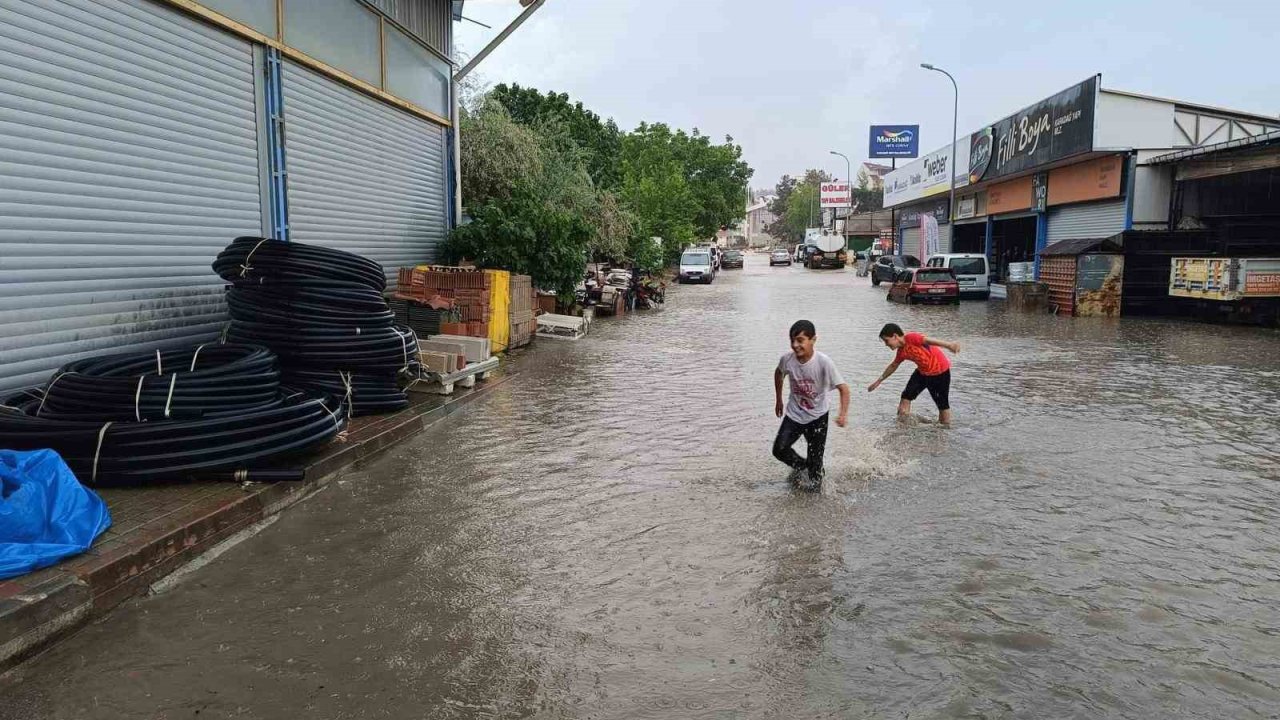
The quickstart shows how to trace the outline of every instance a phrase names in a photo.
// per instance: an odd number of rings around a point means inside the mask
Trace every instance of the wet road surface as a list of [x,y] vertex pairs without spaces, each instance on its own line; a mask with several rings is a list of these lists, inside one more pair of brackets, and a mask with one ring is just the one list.
[[[1280,422],[1280,334],[1173,322],[1073,320],[1008,313],[1000,301],[934,309],[893,305],[852,272],[767,268],[765,256],[749,256],[746,270],[724,272],[713,286],[675,287],[665,310],[598,322],[592,336],[578,343],[545,341],[513,363],[521,374],[475,405],[339,481],[165,593],[132,602],[0,681],[0,718],[1006,718],[1273,718],[1280,709]],[[818,496],[792,490],[769,452],[774,430],[771,375],[792,320],[815,320],[819,342],[855,388],[849,429],[830,428],[827,485]],[[875,336],[889,320],[964,345],[953,367],[954,430],[895,424],[895,404],[909,373],[900,371],[873,395],[864,390],[892,357]],[[927,395],[915,411],[933,415]]]

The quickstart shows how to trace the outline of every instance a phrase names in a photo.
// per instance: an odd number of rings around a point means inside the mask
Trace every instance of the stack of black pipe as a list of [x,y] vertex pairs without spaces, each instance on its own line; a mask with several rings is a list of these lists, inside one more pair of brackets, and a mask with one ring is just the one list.
[[349,397],[352,415],[393,412],[408,406],[408,398],[397,382],[398,373],[417,367],[417,339],[410,329],[397,326],[384,297],[386,278],[382,267],[376,262],[341,250],[254,237],[241,237],[232,242],[214,261],[213,268],[230,285],[226,294],[232,320],[226,337],[229,341],[267,346],[280,357],[286,386]]
[[206,479],[274,480],[301,479],[301,471],[278,469],[280,458],[328,442],[346,426],[345,398],[282,389],[276,356],[264,348],[248,345],[214,343],[184,350],[158,351],[90,358],[73,362],[60,369],[45,386],[5,400],[0,410],[0,447],[19,450],[56,449],[84,484],[97,486],[137,484],[169,480]]

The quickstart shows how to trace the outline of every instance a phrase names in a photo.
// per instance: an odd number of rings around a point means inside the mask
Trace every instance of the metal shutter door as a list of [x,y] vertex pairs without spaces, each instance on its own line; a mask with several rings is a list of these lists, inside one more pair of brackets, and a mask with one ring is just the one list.
[[445,129],[294,64],[286,63],[284,81],[290,239],[352,251],[381,263],[393,282],[398,267],[434,262],[446,231]]
[[1125,230],[1126,206],[1124,199],[1110,202],[1069,206],[1052,209],[1048,216],[1047,239],[1049,243],[1070,239],[1098,239],[1110,237]]
[[[939,244],[938,254],[948,254],[952,252],[952,224],[939,224]],[[926,258],[921,258],[922,262]]]
[[209,266],[214,256],[234,235],[262,233],[252,51],[248,43],[147,0],[0,0],[0,390],[42,383],[56,367],[76,357],[107,352],[175,345],[215,338],[225,318],[220,281]]
[[902,237],[903,237],[901,254],[917,256],[923,262],[924,258],[920,256],[921,252],[921,241],[922,237],[920,228],[917,226],[902,228]]

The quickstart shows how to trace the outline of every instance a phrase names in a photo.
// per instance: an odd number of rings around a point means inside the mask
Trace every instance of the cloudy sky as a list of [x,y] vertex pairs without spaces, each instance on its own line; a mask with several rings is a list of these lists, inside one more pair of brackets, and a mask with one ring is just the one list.
[[[839,149],[858,163],[865,158],[869,123],[920,123],[923,153],[950,143],[952,92],[946,77],[918,68],[924,61],[950,70],[960,85],[959,130],[961,135],[1099,72],[1104,86],[1272,115],[1280,114],[1280,74],[1274,71],[1280,24],[1280,3],[1239,0],[1230,3],[1081,0],[1054,3],[868,2],[856,0],[547,0],[545,6],[477,69],[485,83],[509,82],[567,93],[628,130],[644,119],[700,130],[715,137],[733,135],[756,172],[753,187],[772,187],[780,175],[818,166],[843,177],[845,162],[827,153]],[[456,25],[460,49],[474,54],[519,11],[518,0],[466,0],[466,15],[494,26],[492,31],[467,22]]]

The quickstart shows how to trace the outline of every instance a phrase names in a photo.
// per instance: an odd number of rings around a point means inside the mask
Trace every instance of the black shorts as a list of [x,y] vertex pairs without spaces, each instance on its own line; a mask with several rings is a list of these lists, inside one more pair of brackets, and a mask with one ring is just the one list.
[[910,378],[901,396],[905,400],[914,401],[926,388],[940,411],[950,409],[949,401],[950,371],[945,371],[941,374],[929,376],[924,375],[917,369]]

